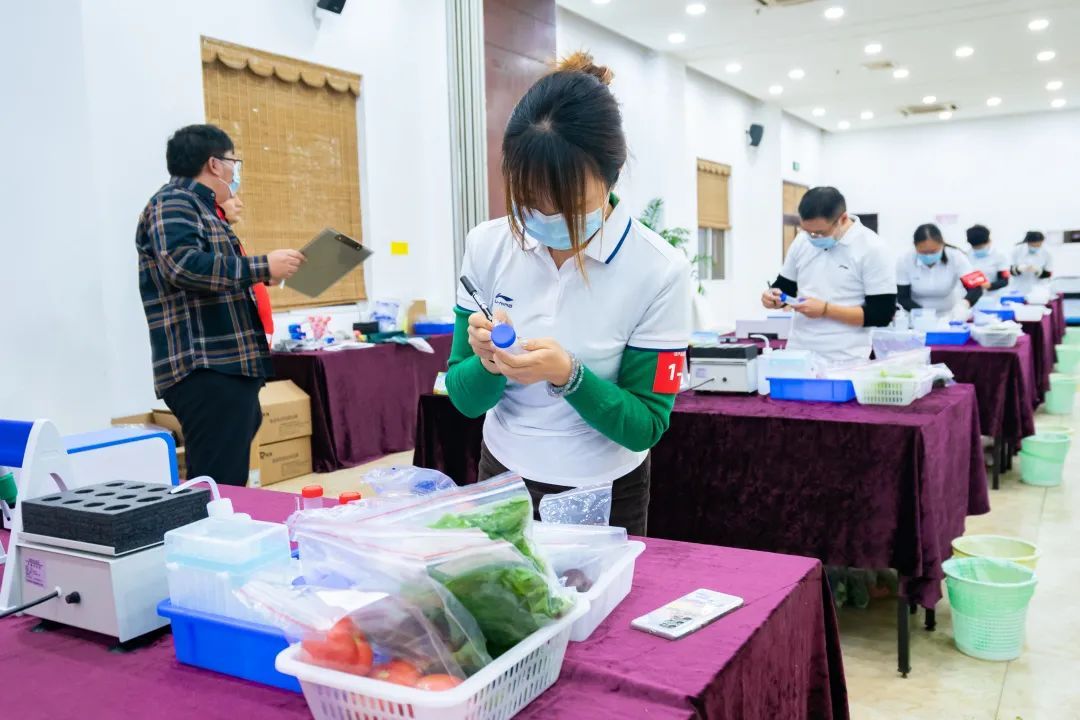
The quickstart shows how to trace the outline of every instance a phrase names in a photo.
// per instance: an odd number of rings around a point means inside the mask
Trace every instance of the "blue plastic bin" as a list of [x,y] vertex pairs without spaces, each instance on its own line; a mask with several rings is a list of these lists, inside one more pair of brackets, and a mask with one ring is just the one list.
[[427,336],[453,334],[454,330],[454,323],[419,322],[414,324],[413,329],[413,334]]
[[1011,309],[1003,309],[999,310],[993,309],[990,310],[976,309],[976,312],[997,316],[1000,321],[1015,321],[1015,311]]
[[280,629],[173,606],[166,600],[158,604],[158,614],[171,621],[176,657],[180,662],[251,681],[299,693],[301,689],[298,678],[278,672],[275,668],[275,660],[278,654],[290,644]]
[[999,298],[1000,303],[1013,303],[1022,305],[1026,304],[1026,300],[1024,296],[1020,295],[1006,295]]
[[853,383],[849,380],[768,378],[771,397],[776,400],[843,403],[854,400],[856,396]]
[[956,331],[933,331],[927,332],[926,336],[925,345],[959,346],[964,345],[969,341],[971,334],[970,328]]

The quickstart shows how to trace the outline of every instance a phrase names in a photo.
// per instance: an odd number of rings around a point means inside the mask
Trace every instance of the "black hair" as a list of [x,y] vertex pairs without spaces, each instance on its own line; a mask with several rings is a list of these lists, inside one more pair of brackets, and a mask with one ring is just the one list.
[[211,124],[197,124],[180,128],[168,140],[166,151],[167,170],[172,177],[193,178],[199,175],[203,167],[211,157],[219,157],[235,149],[232,140],[223,130]]
[[990,242],[990,232],[988,228],[982,225],[977,224],[967,229],[966,233],[968,242],[972,247],[976,247],[984,245]]
[[1036,231],[1028,231],[1025,236],[1023,243],[1027,243],[1042,242],[1045,240],[1045,236],[1042,232]]
[[[603,182],[608,189],[614,186],[627,159],[627,147],[619,105],[607,86],[614,75],[608,68],[594,65],[589,54],[578,52],[561,61],[553,72],[539,79],[518,102],[507,124],[502,143],[502,165],[507,213],[513,234],[521,242],[524,238],[520,220],[515,214],[515,207],[525,212],[543,205],[553,207],[567,222],[573,248],[578,250],[588,238],[584,238],[585,215],[594,209],[584,207],[588,180],[593,177]],[[579,267],[583,269],[583,261],[578,255]]]
[[821,218],[833,223],[846,209],[846,202],[844,197],[836,188],[827,186],[814,187],[805,193],[798,206],[798,214],[803,221]]

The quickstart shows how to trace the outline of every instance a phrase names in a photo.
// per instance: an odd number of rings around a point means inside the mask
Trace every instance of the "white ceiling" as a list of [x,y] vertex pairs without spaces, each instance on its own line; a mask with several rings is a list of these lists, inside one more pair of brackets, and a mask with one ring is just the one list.
[[[1062,98],[1070,108],[1080,107],[1080,0],[815,0],[784,7],[764,7],[759,0],[701,0],[707,12],[693,17],[684,11],[691,0],[609,0],[602,5],[593,0],[558,0],[558,4],[596,23],[652,49],[676,54],[693,68],[759,98],[775,101],[786,111],[828,130],[837,130],[839,121],[847,120],[853,129],[943,121],[936,115],[905,117],[898,108],[919,104],[927,94],[958,107],[952,120],[1051,110],[1051,99]],[[907,79],[895,79],[891,70],[868,70],[862,66],[868,61],[889,61],[910,71]],[[1041,33],[1028,30],[1028,23],[1038,17],[1051,22]],[[840,20],[826,20],[824,10],[841,6],[845,12]],[[1039,62],[1035,56],[1044,49],[1057,52],[1051,62]],[[974,49],[972,56],[958,60],[954,50],[965,45]],[[881,43],[883,50],[872,57],[864,52],[866,44]],[[802,68],[806,77],[795,81],[787,75],[793,68]],[[1048,91],[1045,85],[1052,80],[1063,81],[1062,90]],[[673,44],[667,37],[673,33],[685,34],[685,43]],[[726,67],[735,61],[743,66],[739,73],[728,73]],[[768,93],[773,84],[784,87],[779,97]],[[826,109],[823,118],[811,115],[815,106]],[[986,105],[990,96],[1002,99],[996,107]],[[864,111],[874,112],[873,120],[860,119]]]

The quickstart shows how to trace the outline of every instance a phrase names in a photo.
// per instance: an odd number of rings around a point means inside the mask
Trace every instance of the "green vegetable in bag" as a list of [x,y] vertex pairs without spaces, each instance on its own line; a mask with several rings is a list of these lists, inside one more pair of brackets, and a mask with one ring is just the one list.
[[504,540],[512,544],[542,572],[546,572],[546,566],[534,552],[524,533],[532,517],[532,504],[529,498],[516,498],[493,505],[489,511],[463,514],[447,514],[430,526],[434,529],[456,529],[473,528],[480,529],[493,540]]

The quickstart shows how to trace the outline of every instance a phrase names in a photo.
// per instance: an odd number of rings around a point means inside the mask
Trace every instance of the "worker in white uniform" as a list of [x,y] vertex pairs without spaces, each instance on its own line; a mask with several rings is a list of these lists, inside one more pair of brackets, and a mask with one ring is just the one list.
[[993,246],[990,230],[982,225],[974,225],[966,230],[968,244],[971,248],[971,259],[973,267],[984,274],[988,281],[983,287],[984,291],[984,300],[993,300],[1002,295],[1009,284],[1011,278],[1010,261],[1006,253]]
[[[766,309],[779,309],[788,303],[795,313],[787,348],[810,350],[827,362],[835,364],[868,359],[872,349],[870,328],[889,326],[895,312],[897,290],[893,264],[882,239],[847,211],[845,199],[835,187],[815,187],[805,194],[798,207],[801,229],[791,246],[780,273],[760,301]],[[781,292],[791,298],[786,304],[782,299]]]
[[[462,270],[482,298],[463,287],[458,296],[455,328],[446,383],[449,400],[467,417],[486,415],[478,474],[481,481],[511,470],[524,478],[535,504],[546,494],[599,483],[611,483],[610,523],[642,536],[646,533],[650,480],[649,452],[666,430],[681,380],[691,329],[692,290],[689,261],[684,254],[634,218],[629,207],[612,192],[628,154],[618,103],[608,86],[613,73],[577,52],[529,88],[512,113],[502,140],[502,166],[508,215],[479,224],[468,234]],[[511,320],[520,347],[507,347],[506,326]],[[482,302],[491,304],[496,325]]]
[[1045,240],[1044,233],[1037,231],[1029,231],[1022,242],[1014,250],[1012,260],[1013,289],[1025,294],[1029,292],[1041,281],[1047,281],[1052,276],[1053,266],[1052,256],[1044,246]]
[[967,255],[957,248],[947,247],[939,227],[932,224],[922,224],[914,232],[914,248],[902,256],[898,262],[896,274],[898,290],[898,301],[905,310],[925,308],[949,315],[955,319],[965,319],[984,292],[984,280],[973,285],[975,269]]

